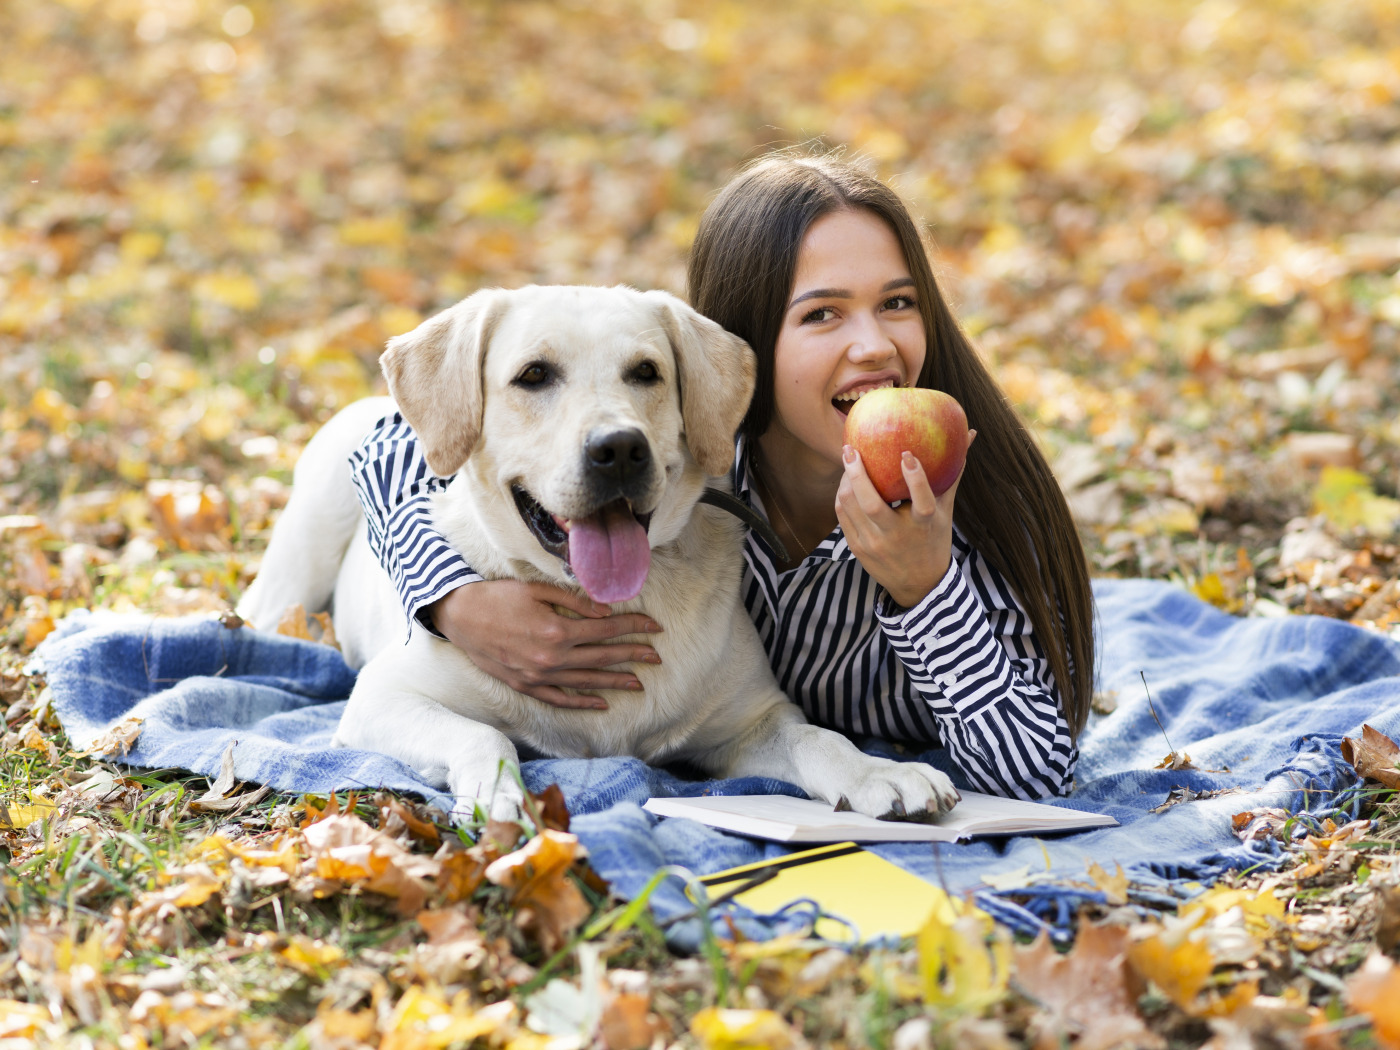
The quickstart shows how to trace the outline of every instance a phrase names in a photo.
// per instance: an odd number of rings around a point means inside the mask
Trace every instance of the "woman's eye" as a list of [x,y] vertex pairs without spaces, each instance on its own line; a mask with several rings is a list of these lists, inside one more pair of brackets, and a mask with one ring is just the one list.
[[835,315],[835,310],[830,307],[820,307],[803,316],[802,323],[806,324],[811,323],[823,323],[834,319]]
[[518,376],[516,380],[516,384],[530,387],[539,386],[547,382],[551,377],[550,371],[545,365],[536,363],[526,367]]
[[886,301],[885,308],[893,310],[906,309],[916,306],[912,297],[902,295],[893,297]]

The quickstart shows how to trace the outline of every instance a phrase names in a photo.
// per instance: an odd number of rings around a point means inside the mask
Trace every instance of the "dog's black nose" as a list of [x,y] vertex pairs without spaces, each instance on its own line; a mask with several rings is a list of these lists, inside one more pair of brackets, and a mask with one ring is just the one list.
[[650,463],[650,451],[648,442],[642,432],[634,428],[613,430],[598,430],[589,434],[586,443],[588,462],[595,474],[624,483],[648,467]]

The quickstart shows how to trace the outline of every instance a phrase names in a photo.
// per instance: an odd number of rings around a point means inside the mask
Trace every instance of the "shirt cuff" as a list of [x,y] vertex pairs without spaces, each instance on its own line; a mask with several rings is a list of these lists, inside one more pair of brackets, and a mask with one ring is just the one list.
[[483,582],[483,577],[467,568],[464,561],[462,567],[434,581],[430,590],[416,592],[405,599],[411,633],[412,625],[416,623],[435,637],[446,640],[446,636],[434,627],[428,611],[429,606],[459,587],[473,583]]
[[885,633],[906,664],[915,664],[916,679],[929,683],[942,696],[929,697],[934,713],[970,719],[992,708],[1004,694],[1013,670],[1007,653],[991,631],[985,606],[969,583],[959,564],[954,561],[942,580],[926,597],[910,609],[901,609],[885,594],[875,611]]

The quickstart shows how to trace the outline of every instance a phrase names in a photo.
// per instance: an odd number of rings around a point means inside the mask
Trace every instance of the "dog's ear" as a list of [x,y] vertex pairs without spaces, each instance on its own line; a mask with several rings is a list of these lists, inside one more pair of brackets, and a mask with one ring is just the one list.
[[455,474],[470,455],[480,435],[484,405],[483,368],[487,341],[507,308],[507,294],[501,289],[487,289],[476,293],[426,321],[409,333],[393,338],[379,360],[393,398],[420,441],[427,464],[439,476]]
[[643,293],[652,302],[675,355],[678,368],[683,423],[690,451],[703,470],[712,477],[727,474],[733,466],[735,435],[747,411],[755,386],[756,358],[748,344],[667,292],[650,291]]

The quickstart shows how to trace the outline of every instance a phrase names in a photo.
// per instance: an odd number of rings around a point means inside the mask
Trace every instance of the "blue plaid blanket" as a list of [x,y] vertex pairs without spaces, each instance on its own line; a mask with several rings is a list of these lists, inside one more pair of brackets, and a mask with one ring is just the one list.
[[[1357,810],[1357,778],[1339,755],[1339,742],[1368,722],[1386,734],[1400,736],[1400,645],[1377,634],[1326,618],[1237,619],[1222,613],[1178,588],[1157,582],[1100,580],[1094,584],[1099,616],[1100,691],[1114,710],[1094,716],[1082,737],[1076,790],[1056,805],[1110,813],[1121,826],[1053,837],[1018,837],[951,846],[900,844],[874,847],[885,858],[956,893],[975,892],[980,904],[1017,929],[1065,934],[1074,909],[1097,894],[1083,879],[1087,864],[1120,865],[1139,886],[1140,899],[1186,893],[1188,883],[1207,883],[1229,870],[1276,866],[1283,850],[1276,840],[1240,842],[1232,832],[1233,813],[1274,806],[1318,818]],[[84,748],[114,723],[133,715],[143,718],[142,734],[125,761],[141,767],[177,767],[214,777],[231,741],[237,777],[293,794],[376,788],[413,793],[450,812],[453,802],[398,761],[373,753],[328,747],[355,676],[332,648],[193,618],[170,620],[81,613],[67,618],[34,655],[52,690],[54,708],[75,747]],[[648,797],[722,793],[800,792],[789,784],[760,779],[696,782],[627,758],[526,761],[521,772],[532,791],[559,783],[595,869],[623,896],[636,896],[659,867],[672,864],[702,874],[779,855],[785,848],[722,833],[685,820],[659,820],[639,808]],[[679,920],[694,908],[676,879],[651,897],[656,915]],[[1020,870],[1060,876],[1059,884],[992,890],[983,878]],[[796,916],[757,917],[741,915],[754,936],[793,927]],[[895,755],[881,741],[867,741],[868,751],[930,761],[956,776],[943,753]],[[677,945],[695,944],[700,927],[691,919],[671,927]],[[1170,747],[1191,757],[1188,769],[1156,768]],[[1174,791],[1194,799],[1160,809]]]

